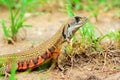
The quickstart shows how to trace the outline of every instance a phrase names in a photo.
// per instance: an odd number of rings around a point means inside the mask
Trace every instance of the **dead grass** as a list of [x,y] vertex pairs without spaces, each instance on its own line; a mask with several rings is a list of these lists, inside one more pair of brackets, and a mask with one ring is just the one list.
[[[82,69],[80,68],[85,69],[92,72],[93,71],[95,71],[105,73],[107,74],[107,76],[120,71],[120,54],[119,56],[120,50],[118,49],[117,49],[115,44],[117,44],[113,41],[107,41],[103,42],[100,44],[102,48],[103,49],[95,48],[94,47],[89,45],[85,45],[79,42],[75,42],[73,45],[72,51],[74,51],[74,52],[70,54],[70,53],[67,54],[67,58],[65,63],[64,61],[65,65],[64,63],[66,70],[68,69],[70,74],[73,68],[74,70],[74,67],[78,68],[80,70]],[[85,78],[87,79],[84,80],[102,80],[97,77],[99,76],[96,76],[93,74],[91,75]],[[104,78],[106,77],[105,75]],[[83,48],[80,48],[81,47]]]

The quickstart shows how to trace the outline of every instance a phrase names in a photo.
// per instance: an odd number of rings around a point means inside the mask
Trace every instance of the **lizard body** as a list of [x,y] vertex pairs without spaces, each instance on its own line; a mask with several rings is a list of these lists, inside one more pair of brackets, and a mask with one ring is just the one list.
[[0,67],[3,69],[0,71],[1,74],[5,74],[11,71],[12,67],[12,63],[16,63],[17,67],[17,70],[22,70],[31,69],[35,68],[39,66],[48,59],[52,58],[56,55],[59,55],[61,49],[63,45],[63,43],[68,42],[69,42],[69,41],[73,36],[76,31],[82,26],[86,23],[87,19],[88,18],[84,17],[75,16],[75,17],[68,19],[60,28],[56,33],[56,34],[51,37],[51,38],[47,40],[43,43],[36,47],[29,50],[17,53],[12,54],[2,55],[0,56],[0,60],[4,60],[2,61],[4,62],[0,63]]

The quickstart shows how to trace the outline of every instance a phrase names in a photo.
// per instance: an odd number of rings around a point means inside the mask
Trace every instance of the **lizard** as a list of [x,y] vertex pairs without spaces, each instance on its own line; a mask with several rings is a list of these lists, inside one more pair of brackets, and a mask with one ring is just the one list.
[[15,63],[16,65],[16,70],[20,71],[29,69],[33,69],[40,66],[43,63],[47,60],[50,59],[54,58],[54,56],[59,56],[61,53],[60,52],[62,48],[64,43],[69,43],[71,39],[77,30],[81,27],[87,22],[87,18],[82,16],[75,16],[70,18],[66,21],[65,21],[58,31],[49,39],[44,42],[38,46],[33,48],[28,49],[30,50],[22,51],[17,53],[2,55],[0,55],[0,60],[4,61],[2,62],[0,62],[0,74],[8,75],[12,69],[13,65],[11,64]]

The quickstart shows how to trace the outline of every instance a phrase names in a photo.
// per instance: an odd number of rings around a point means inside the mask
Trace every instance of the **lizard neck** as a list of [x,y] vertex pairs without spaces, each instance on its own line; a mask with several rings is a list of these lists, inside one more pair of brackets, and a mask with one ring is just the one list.
[[61,48],[62,44],[65,43],[65,40],[62,34],[63,28],[63,26],[61,26],[59,30],[49,39],[50,42],[54,44],[55,47],[60,48]]

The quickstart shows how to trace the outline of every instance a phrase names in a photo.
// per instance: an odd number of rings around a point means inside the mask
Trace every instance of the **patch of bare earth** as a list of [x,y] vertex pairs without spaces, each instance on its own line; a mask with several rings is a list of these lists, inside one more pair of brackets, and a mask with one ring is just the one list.
[[[118,48],[117,50],[113,41],[111,44],[111,41],[107,41],[107,42],[100,44],[103,46],[103,50],[101,52],[99,49],[91,50],[90,49],[91,46],[83,46],[85,47],[84,49],[86,50],[82,50],[80,49],[81,43],[79,42],[75,43],[73,49],[75,54],[69,54],[67,57],[68,60],[66,60],[65,65],[66,71],[64,72],[61,71],[57,68],[49,72],[45,71],[47,70],[40,71],[24,72],[20,72],[16,73],[16,76],[17,80],[60,80],[119,80],[120,78],[120,52]],[[59,28],[64,21],[68,18],[68,15],[65,13],[60,12],[57,12],[53,13],[45,13],[44,15],[40,15],[34,16],[28,19],[26,23],[26,24],[30,24],[34,26],[31,28],[26,29],[26,33],[27,35],[25,40],[20,40],[13,45],[9,45],[4,43],[3,38],[3,32],[1,27],[0,29],[0,40],[1,38],[0,45],[0,55],[6,54],[9,53],[17,52],[30,49],[34,41],[35,43],[34,47],[38,45],[45,40],[50,38]],[[98,21],[97,23],[93,17],[90,18],[91,23],[101,30],[100,31],[106,34],[109,30],[110,28],[114,28],[116,30],[120,29],[120,19],[116,18],[114,15],[113,11],[111,11],[106,13],[100,12],[98,17]],[[9,14],[7,10],[3,10],[3,8],[1,12],[0,10],[0,18],[3,18],[8,20]],[[88,16],[88,18],[90,14],[88,13],[79,12],[76,14],[84,14],[84,16]],[[1,80],[4,78],[2,77],[0,80]]]

